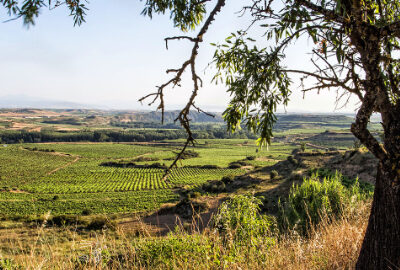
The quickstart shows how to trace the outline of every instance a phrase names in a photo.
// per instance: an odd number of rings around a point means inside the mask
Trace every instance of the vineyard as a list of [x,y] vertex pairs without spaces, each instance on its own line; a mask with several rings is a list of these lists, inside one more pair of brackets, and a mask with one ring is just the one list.
[[[241,175],[246,172],[244,168],[230,168],[229,164],[236,161],[245,159],[251,155],[269,158],[248,161],[248,165],[256,165],[269,164],[281,159],[285,159],[292,148],[286,148],[281,145],[271,149],[260,149],[253,143],[241,140],[217,140],[203,141],[199,140],[197,147],[193,151],[197,153],[195,157],[183,160],[171,171],[167,181],[163,180],[164,170],[150,165],[159,164],[166,167],[172,162],[175,154],[179,149],[180,141],[151,145],[106,143],[76,144],[24,144],[1,146],[0,151],[0,215],[19,216],[48,213],[59,214],[79,214],[86,209],[93,213],[122,213],[151,210],[157,208],[163,203],[175,201],[179,199],[177,188],[182,187],[195,187],[201,185],[210,180],[218,180],[227,175]],[[105,162],[130,162],[138,167],[109,167],[100,165]]]
[[143,168],[108,168],[97,171],[90,170],[88,171],[83,171],[78,174],[73,174],[67,171],[61,171],[51,175],[50,177],[45,177],[40,180],[25,186],[22,189],[32,193],[55,193],[59,194],[72,193],[84,193],[117,192],[147,190],[167,189],[175,187],[179,185],[198,185],[210,180],[219,179],[226,175],[237,175],[245,173],[240,169],[212,169],[190,168],[179,168],[173,169],[167,181],[162,180],[164,173],[163,169]]

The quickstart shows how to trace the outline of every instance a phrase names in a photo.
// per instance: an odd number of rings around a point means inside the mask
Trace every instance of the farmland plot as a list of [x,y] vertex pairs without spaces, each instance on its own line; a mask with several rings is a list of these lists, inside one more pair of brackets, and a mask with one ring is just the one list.
[[[227,175],[240,175],[246,172],[242,168],[232,169],[227,168],[228,164],[233,161],[244,158],[250,153],[256,153],[257,146],[253,145],[246,147],[238,146],[236,141],[221,145],[216,140],[205,147],[194,148],[194,151],[199,152],[199,156],[185,160],[179,163],[179,167],[172,170],[167,181],[163,180],[164,170],[157,168],[150,168],[142,165],[160,162],[169,165],[179,147],[175,144],[172,146],[167,144],[159,145],[114,144],[108,143],[86,144],[82,143],[76,144],[23,144],[4,147],[0,150],[0,186],[2,190],[0,194],[0,215],[23,215],[51,213],[64,214],[79,214],[87,208],[93,213],[110,213],[144,211],[158,208],[162,203],[175,201],[179,197],[175,188],[182,186],[198,186],[209,180],[217,180]],[[131,167],[123,168],[100,166],[103,162],[115,160],[122,161],[140,160],[135,163],[143,167]],[[201,167],[205,165],[214,165],[214,167]]]

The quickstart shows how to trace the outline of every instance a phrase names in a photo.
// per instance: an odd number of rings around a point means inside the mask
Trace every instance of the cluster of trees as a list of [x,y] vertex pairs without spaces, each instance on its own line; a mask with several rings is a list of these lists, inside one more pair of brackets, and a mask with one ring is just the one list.
[[42,123],[53,124],[60,124],[77,125],[82,125],[82,123],[79,119],[73,118],[62,118],[58,119],[54,119],[46,120],[42,121]]
[[[40,132],[18,131],[2,131],[0,134],[0,142],[9,144],[16,143],[62,142],[79,142],[83,141],[98,142],[142,142],[166,140],[186,138],[186,134],[184,130],[146,130],[124,131],[118,131],[102,130],[96,131],[84,130],[86,131],[72,132],[66,132],[46,131]],[[198,130],[193,133],[195,139],[221,139],[230,138],[255,139],[256,135],[243,131],[232,134],[226,131],[226,129],[220,128],[221,129],[205,130]]]
[[[134,129],[138,128],[161,129],[182,129],[182,128],[179,124],[173,123],[167,123],[163,124],[160,122],[127,122],[111,121],[110,124],[111,126],[125,128],[134,128]],[[221,123],[194,123],[192,129],[195,130],[208,130],[215,129],[216,126],[223,127],[226,129],[226,125],[225,125]]]

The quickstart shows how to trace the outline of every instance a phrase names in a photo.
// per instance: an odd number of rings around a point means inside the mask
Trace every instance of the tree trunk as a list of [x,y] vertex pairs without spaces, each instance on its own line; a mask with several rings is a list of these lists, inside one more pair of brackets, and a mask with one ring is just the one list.
[[358,260],[356,265],[356,269],[399,269],[400,265],[400,190],[396,166],[387,161],[387,164],[379,163],[371,212],[367,229]]

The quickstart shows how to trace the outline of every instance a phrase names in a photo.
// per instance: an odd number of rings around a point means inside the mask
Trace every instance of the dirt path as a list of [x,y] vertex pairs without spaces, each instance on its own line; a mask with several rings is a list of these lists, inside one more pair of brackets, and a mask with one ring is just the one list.
[[47,175],[50,175],[56,172],[61,169],[65,168],[77,162],[80,158],[79,156],[75,156],[77,157],[72,161],[55,169],[47,173]]
[[324,150],[330,150],[327,148],[322,146],[316,145],[310,143],[306,143],[306,147],[307,146],[317,149]]
[[[65,168],[75,163],[81,158],[80,156],[76,156],[69,154],[67,154],[59,152],[43,152],[44,153],[51,155],[64,156],[75,157],[75,159],[47,173],[47,175],[50,175],[56,172],[61,169]],[[20,147],[20,150],[28,151],[32,151],[32,150],[27,149],[22,147]],[[33,151],[34,152],[41,152],[43,151]]]

